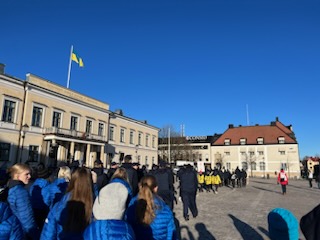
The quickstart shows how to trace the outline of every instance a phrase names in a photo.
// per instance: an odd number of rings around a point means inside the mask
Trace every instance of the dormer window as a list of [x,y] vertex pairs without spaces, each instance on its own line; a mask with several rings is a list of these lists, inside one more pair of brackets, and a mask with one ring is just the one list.
[[264,144],[264,139],[260,137],[261,138],[257,138],[257,144],[261,144],[260,145]]
[[225,139],[224,141],[224,145],[230,145],[231,142],[230,139]]
[[278,143],[280,144],[284,144],[285,142],[285,138],[283,137],[278,137]]
[[240,141],[240,145],[246,145],[246,139],[245,138],[241,138]]

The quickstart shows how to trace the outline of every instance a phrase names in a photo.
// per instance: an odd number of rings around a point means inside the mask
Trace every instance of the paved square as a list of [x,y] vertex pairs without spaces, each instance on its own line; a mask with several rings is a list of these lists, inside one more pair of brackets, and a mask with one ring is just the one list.
[[[273,209],[279,207],[289,209],[295,216],[299,222],[301,217],[311,210],[320,203],[320,190],[314,181],[311,189],[307,180],[290,180],[287,189],[287,195],[281,195],[281,186],[276,184],[276,179],[268,179],[250,178],[248,186],[244,188],[234,188],[222,187],[218,189],[218,194],[203,192],[198,194],[197,199],[197,204],[199,213],[198,217],[194,219],[190,213],[190,221],[184,221],[182,210],[182,202],[178,201],[178,204],[174,206],[174,210],[180,239],[184,240],[235,240],[239,239],[250,240],[256,240],[269,239],[268,234],[268,226],[267,217],[269,212]],[[300,239],[305,239],[300,229]]]

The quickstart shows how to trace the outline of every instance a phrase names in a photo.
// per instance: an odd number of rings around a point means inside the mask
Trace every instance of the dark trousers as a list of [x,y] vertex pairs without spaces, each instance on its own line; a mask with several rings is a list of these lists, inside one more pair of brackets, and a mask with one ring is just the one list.
[[310,178],[308,179],[309,181],[309,185],[311,189],[313,185],[312,184],[312,180],[314,179]]
[[188,192],[182,191],[181,194],[183,205],[183,214],[184,218],[188,217],[188,210],[189,208],[192,214],[194,218],[195,217],[198,215],[198,210],[196,204],[196,192]]
[[160,191],[156,194],[158,194],[170,208],[172,211],[173,209],[173,205],[174,207],[173,203],[174,199],[174,195],[172,191]]
[[286,192],[286,185],[281,185],[282,189],[282,193],[285,194]]

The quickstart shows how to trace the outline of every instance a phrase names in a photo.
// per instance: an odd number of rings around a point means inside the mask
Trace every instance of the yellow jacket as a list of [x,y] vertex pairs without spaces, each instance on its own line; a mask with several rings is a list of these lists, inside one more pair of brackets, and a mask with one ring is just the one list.
[[207,185],[212,184],[212,179],[210,175],[206,175],[204,178],[206,186]]
[[203,174],[201,176],[199,173],[198,178],[198,182],[199,184],[203,184],[205,180],[204,181],[205,177]]
[[212,177],[212,181],[211,179],[212,183],[213,184],[217,185],[221,183],[221,179],[219,175],[213,176],[215,175],[210,176]]

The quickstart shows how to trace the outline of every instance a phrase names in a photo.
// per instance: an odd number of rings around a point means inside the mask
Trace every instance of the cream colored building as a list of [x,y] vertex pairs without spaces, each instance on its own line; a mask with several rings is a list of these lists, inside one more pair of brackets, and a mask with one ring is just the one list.
[[157,141],[159,129],[148,124],[144,121],[139,121],[122,115],[122,111],[110,112],[108,104],[97,100],[51,82],[31,74],[27,74],[27,80],[23,81],[4,74],[4,66],[0,65],[0,99],[1,107],[0,112],[1,116],[0,127],[0,164],[9,166],[17,162],[24,162],[28,161],[33,165],[42,162],[49,166],[53,166],[59,161],[67,161],[78,160],[91,168],[95,160],[100,158],[106,167],[113,161],[120,162],[122,157],[127,154],[133,155],[133,159],[141,163],[150,165],[157,160]]
[[[192,150],[192,156],[182,156],[183,160],[190,160],[196,163],[203,162],[206,167],[213,169],[215,166],[228,169],[231,171],[237,168],[246,169],[249,176],[258,177],[276,177],[281,168],[285,169],[289,178],[300,178],[301,173],[300,169],[299,148],[298,143],[292,130],[292,126],[284,126],[276,117],[276,121],[272,121],[269,125],[242,126],[234,127],[231,123],[227,130],[222,134],[217,134],[213,136],[195,137],[185,137],[187,141],[187,145],[191,146]],[[168,159],[168,141],[159,139],[159,155],[164,159]],[[175,145],[171,143],[171,161],[172,159],[172,153]]]

